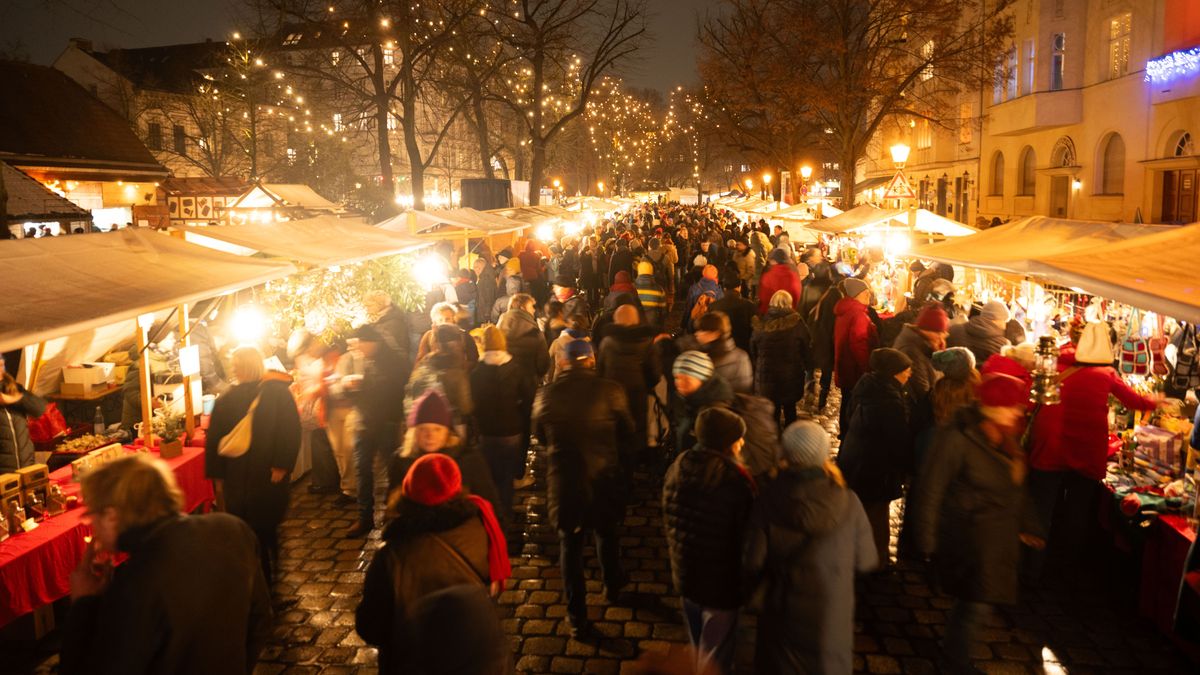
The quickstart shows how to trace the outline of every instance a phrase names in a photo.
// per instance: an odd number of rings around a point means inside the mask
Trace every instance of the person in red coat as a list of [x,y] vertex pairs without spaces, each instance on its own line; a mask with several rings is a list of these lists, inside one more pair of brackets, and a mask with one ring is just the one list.
[[870,370],[869,359],[871,352],[879,346],[878,332],[867,311],[872,289],[863,281],[856,278],[848,278],[841,283],[843,298],[835,305],[834,348],[834,367],[835,381],[842,394],[839,437],[843,437],[853,413],[853,400],[852,393],[860,378]]
[[788,292],[792,298],[792,309],[796,311],[801,295],[802,281],[796,269],[790,262],[787,250],[783,248],[777,248],[770,253],[771,265],[762,273],[759,284],[759,315],[764,315],[768,312],[770,300],[776,291],[783,290]]
[[[1072,569],[1082,546],[1095,504],[1096,491],[1105,475],[1108,455],[1108,398],[1110,394],[1131,410],[1148,411],[1156,408],[1161,399],[1142,396],[1125,384],[1113,367],[1114,356],[1107,323],[1091,323],[1084,328],[1075,352],[1062,354],[1058,360],[1061,403],[1053,406],[1043,406],[1037,411],[1033,426],[1030,485],[1038,513],[1048,533],[1055,524],[1047,555],[1064,571]],[[1044,560],[1039,555],[1032,557],[1027,571],[1035,582],[1041,575]]]

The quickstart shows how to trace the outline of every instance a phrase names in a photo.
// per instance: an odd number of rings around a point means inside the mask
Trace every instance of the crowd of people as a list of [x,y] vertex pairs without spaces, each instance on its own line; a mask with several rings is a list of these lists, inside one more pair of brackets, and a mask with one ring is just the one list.
[[[948,267],[916,268],[907,309],[881,320],[867,279],[841,274],[820,246],[794,246],[787,233],[713,207],[650,203],[554,242],[523,238],[504,250],[439,248],[449,280],[430,289],[423,310],[405,313],[380,291],[363,298],[370,320],[343,341],[296,340],[289,358],[294,375],[263,371],[260,351],[243,346],[233,354],[234,387],[217,400],[207,438],[207,466],[223,515],[181,517],[172,476],[142,457],[113,463],[85,478],[84,493],[93,520],[113,529],[96,540],[104,551],[128,553],[134,564],[98,566],[91,543],[75,579],[72,627],[86,631],[134,605],[156,626],[122,662],[121,672],[247,672],[260,644],[263,590],[277,569],[278,529],[287,508],[289,477],[304,434],[314,454],[310,491],[332,494],[358,517],[345,537],[362,538],[382,526],[382,543],[367,572],[356,624],[360,637],[379,648],[382,672],[427,673],[436,657],[451,654],[467,673],[503,673],[511,655],[488,607],[510,576],[509,553],[521,535],[512,514],[530,451],[545,452],[548,518],[559,539],[567,623],[578,640],[595,636],[585,601],[584,546],[593,538],[607,603],[621,605],[626,584],[620,535],[636,471],[662,481],[662,508],[672,574],[699,672],[732,672],[736,628],[741,611],[758,611],[756,673],[852,672],[856,575],[887,574],[896,556],[924,565],[957,600],[943,641],[945,669],[974,673],[968,650],[991,606],[1015,602],[1019,579],[1035,584],[1045,570],[1069,569],[1081,518],[1104,469],[1107,394],[1138,410],[1158,404],[1129,390],[1110,367],[1115,354],[1104,324],[1075,325],[1060,357],[1063,405],[1038,409],[1030,405],[1032,354],[1001,301],[959,308]],[[165,558],[205,579],[225,578],[221,605],[208,620],[222,630],[179,630],[173,621],[199,587],[141,583]],[[827,410],[834,385],[841,393],[838,454],[815,415]],[[173,549],[190,526],[201,537],[224,537],[230,544]],[[212,666],[191,670],[177,659],[203,642]],[[385,517],[376,521],[376,472],[387,476]],[[897,549],[891,543],[893,506],[907,502]],[[93,654],[123,648],[127,641],[89,641]],[[1049,560],[1039,553],[1052,526],[1056,533]],[[138,492],[162,493],[148,508]]]

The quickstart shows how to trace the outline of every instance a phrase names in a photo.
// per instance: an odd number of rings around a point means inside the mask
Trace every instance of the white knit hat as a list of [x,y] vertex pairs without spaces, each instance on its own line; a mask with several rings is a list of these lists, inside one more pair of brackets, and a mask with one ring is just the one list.
[[794,465],[803,468],[819,466],[823,465],[830,455],[831,444],[828,432],[815,422],[803,420],[792,423],[783,433],[781,441],[784,454],[788,461]]
[[1076,349],[1075,358],[1076,362],[1082,365],[1111,365],[1115,358],[1113,352],[1108,325],[1104,323],[1088,323],[1084,328]]

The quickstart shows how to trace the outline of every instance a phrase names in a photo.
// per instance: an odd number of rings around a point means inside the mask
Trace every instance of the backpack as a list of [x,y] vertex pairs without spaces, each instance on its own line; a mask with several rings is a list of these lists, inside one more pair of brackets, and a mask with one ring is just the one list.
[[1128,321],[1125,336],[1121,344],[1118,364],[1121,374],[1145,376],[1151,373],[1151,357],[1148,343],[1141,335],[1141,328],[1138,310],[1132,308]]
[[690,318],[692,326],[704,315],[709,311],[711,305],[715,300],[715,294],[710,291],[706,291],[696,298],[696,302],[691,309]]
[[761,476],[777,466],[782,458],[782,449],[779,438],[780,432],[775,415],[775,405],[769,400],[760,396],[742,393],[736,393],[730,408],[741,416],[746,425],[745,444],[741,452],[742,461],[753,477]]

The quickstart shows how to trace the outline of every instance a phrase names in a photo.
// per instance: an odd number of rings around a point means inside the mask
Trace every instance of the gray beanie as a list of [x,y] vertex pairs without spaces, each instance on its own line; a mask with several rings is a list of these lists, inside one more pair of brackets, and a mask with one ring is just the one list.
[[1004,303],[996,300],[991,300],[983,305],[981,312],[982,319],[1004,326],[1010,320],[1010,314],[1008,308]]
[[845,293],[846,297],[856,297],[865,291],[869,291],[870,287],[867,283],[857,278],[851,277],[842,281],[842,287]]
[[830,440],[828,432],[819,425],[811,421],[797,421],[786,428],[782,435],[782,444],[785,457],[789,463],[802,468],[814,467],[823,465],[830,456]]

